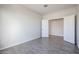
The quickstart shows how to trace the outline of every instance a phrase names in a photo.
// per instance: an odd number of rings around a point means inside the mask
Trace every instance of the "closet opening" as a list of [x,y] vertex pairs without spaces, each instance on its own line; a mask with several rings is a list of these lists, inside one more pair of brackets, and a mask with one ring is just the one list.
[[57,46],[57,44],[61,46],[64,44],[64,18],[59,18],[61,19],[54,19],[47,21],[49,22],[48,25],[49,29],[48,33],[50,40],[53,40],[54,44],[55,42]]

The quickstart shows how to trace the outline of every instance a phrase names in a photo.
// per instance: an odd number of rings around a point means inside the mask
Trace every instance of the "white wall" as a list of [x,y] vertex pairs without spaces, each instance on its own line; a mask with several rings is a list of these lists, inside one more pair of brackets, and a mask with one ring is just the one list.
[[33,12],[25,8],[24,6],[20,5],[5,5],[1,6],[0,14],[1,16],[1,20],[0,18],[1,22],[1,36],[0,43],[1,41],[0,45],[0,49],[2,49],[13,46],[19,44],[26,42],[31,40],[36,39],[40,37],[41,33],[40,30],[41,32],[41,16],[36,13]]
[[49,23],[49,35],[50,35],[63,36],[64,34],[64,19],[57,19],[53,20],[50,20]]
[[64,17],[64,40],[71,43],[75,44],[75,15],[72,15]]
[[63,9],[59,11],[55,12],[52,13],[52,12],[43,16],[43,20],[47,20],[56,19],[62,18],[69,15],[76,14],[76,7],[72,7],[74,8]]
[[49,36],[48,32],[49,34],[48,27],[48,20],[42,20],[42,37],[48,37]]

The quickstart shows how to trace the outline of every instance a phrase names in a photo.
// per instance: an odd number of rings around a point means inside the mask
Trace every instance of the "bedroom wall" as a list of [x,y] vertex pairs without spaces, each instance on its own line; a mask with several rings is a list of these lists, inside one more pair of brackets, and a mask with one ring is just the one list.
[[38,14],[30,10],[29,10],[22,5],[0,5],[0,9],[1,7],[0,11],[1,19],[0,18],[1,24],[1,33],[0,46],[0,50],[3,49],[13,46],[26,42],[31,40],[36,39],[41,37],[41,16]]

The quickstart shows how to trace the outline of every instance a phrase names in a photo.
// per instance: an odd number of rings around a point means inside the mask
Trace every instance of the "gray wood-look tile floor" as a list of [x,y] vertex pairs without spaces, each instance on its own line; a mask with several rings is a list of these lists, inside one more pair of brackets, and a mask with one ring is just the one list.
[[0,50],[0,54],[78,54],[79,53],[79,49],[73,44],[70,43],[63,40],[63,37],[51,36],[53,37],[45,38],[41,38],[30,41],[16,46],[12,47],[2,50]]

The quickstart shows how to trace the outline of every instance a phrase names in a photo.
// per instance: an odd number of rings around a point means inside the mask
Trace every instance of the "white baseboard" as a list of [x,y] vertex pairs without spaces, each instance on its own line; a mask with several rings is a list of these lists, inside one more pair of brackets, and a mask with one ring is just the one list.
[[36,37],[38,38],[33,38],[25,41],[19,42],[15,44],[7,46],[8,47],[0,48],[0,50],[1,50],[5,49],[16,46],[24,43],[29,41],[34,40],[39,38],[41,37]]

